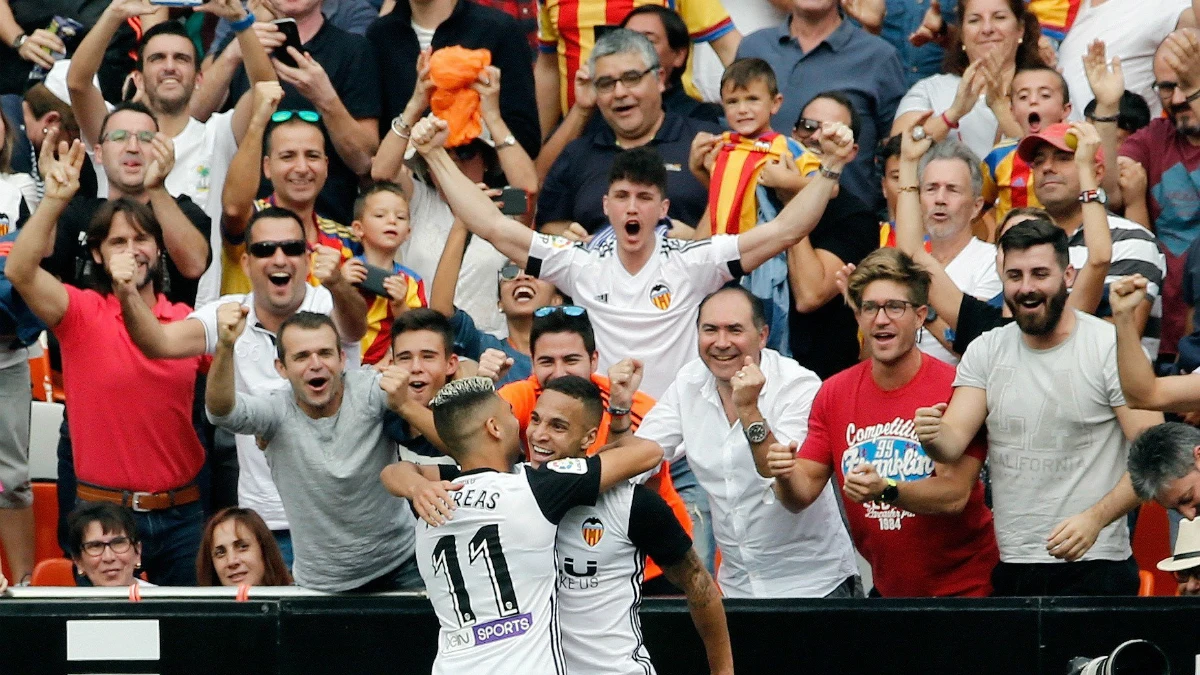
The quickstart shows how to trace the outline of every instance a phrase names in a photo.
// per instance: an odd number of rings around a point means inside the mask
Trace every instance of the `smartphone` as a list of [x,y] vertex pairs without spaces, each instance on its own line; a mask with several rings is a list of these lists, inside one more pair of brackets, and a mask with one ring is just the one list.
[[276,19],[272,23],[282,32],[285,37],[285,43],[272,51],[272,57],[278,60],[285,65],[296,68],[298,64],[288,51],[287,47],[293,47],[298,51],[303,51],[297,23],[295,19],[290,18]]
[[523,189],[510,186],[506,186],[502,190],[501,194],[497,200],[499,202],[501,213],[505,215],[515,216],[525,214],[527,210],[527,196]]
[[384,280],[394,275],[392,271],[368,265],[364,265],[367,272],[366,278],[358,285],[362,289],[383,297],[389,297],[389,294],[383,284]]

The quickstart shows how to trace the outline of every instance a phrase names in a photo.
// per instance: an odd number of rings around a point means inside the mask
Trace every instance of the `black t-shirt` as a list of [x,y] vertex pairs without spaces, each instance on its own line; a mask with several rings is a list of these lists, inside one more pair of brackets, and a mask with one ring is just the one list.
[[964,292],[960,306],[958,320],[952,347],[957,354],[963,354],[971,342],[983,334],[991,330],[1008,324],[1014,320],[1010,317],[1004,317],[1001,309]]
[[[569,143],[550,168],[538,199],[536,221],[538,226],[555,221],[579,222],[590,234],[608,224],[601,200],[608,190],[608,175],[615,157],[622,149],[616,143],[616,136],[606,123],[595,132],[577,139]],[[667,196],[670,200],[669,216],[693,227],[697,224],[708,203],[708,191],[688,169],[688,158],[692,141],[699,132],[720,133],[720,128],[715,125],[665,112],[665,118],[654,138],[646,145],[660,152],[667,172]]]
[[[54,252],[42,261],[42,267],[66,283],[81,288],[91,288],[90,271],[93,260],[86,241],[87,230],[96,212],[106,200],[77,194],[68,204],[58,221]],[[182,275],[168,254],[167,259],[167,271],[168,287],[164,293],[170,301],[194,306],[199,279],[187,279]],[[207,250],[211,225],[209,216],[185,194],[175,198],[181,210],[203,236]]]
[[681,86],[675,86],[664,92],[662,97],[664,110],[681,116],[699,120],[712,124],[720,124],[724,116],[724,112],[721,106],[713,103],[696,100],[687,94]]
[[[789,337],[793,356],[799,363],[825,379],[857,363],[859,354],[858,328],[854,313],[839,295],[814,311],[802,314],[796,311],[793,303],[789,312]],[[844,263],[858,264],[865,256],[878,247],[879,233],[878,220],[868,206],[843,188],[828,204],[820,221],[809,237],[812,247],[833,253]]]
[[[404,418],[389,409],[384,414],[383,422],[385,436],[402,445],[411,452],[425,457],[438,458],[447,456],[424,436],[416,433]],[[451,481],[452,477],[442,479]]]
[[[364,37],[346,32],[326,20],[316,34],[303,47],[325,70],[333,87],[350,115],[358,120],[380,118],[381,102],[379,67],[369,42]],[[317,211],[340,223],[350,223],[353,219],[353,203],[357,194],[358,177],[341,159],[330,141],[327,148],[329,156],[328,178],[317,200]],[[297,91],[292,85],[280,82],[285,92],[277,110],[316,110],[316,106]],[[234,106],[242,95],[251,88],[244,66],[239,66],[230,85],[228,106]],[[263,178],[258,197],[264,198],[272,192],[270,182]]]
[[671,509],[659,494],[643,485],[636,485],[634,489],[631,503],[628,530],[630,541],[641,551],[645,553],[662,567],[669,567],[682,561],[692,547],[692,541],[675,516]]

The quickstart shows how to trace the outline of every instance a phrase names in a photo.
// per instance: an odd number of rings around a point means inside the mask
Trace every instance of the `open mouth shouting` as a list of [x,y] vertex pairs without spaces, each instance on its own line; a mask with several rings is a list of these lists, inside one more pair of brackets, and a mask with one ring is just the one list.
[[871,332],[871,336],[874,343],[877,347],[887,347],[895,343],[897,336],[897,332],[889,327]]
[[289,273],[280,271],[270,273],[267,277],[271,284],[277,288],[284,288],[288,286],[292,279],[292,275]]
[[1015,298],[1015,302],[1017,309],[1023,312],[1032,313],[1039,311],[1046,303],[1047,297],[1044,293],[1038,292],[1030,292],[1032,293],[1018,294]]
[[1042,120],[1039,112],[1033,111],[1029,113],[1028,120],[1028,129],[1030,133],[1036,133],[1041,130],[1041,124]]
[[536,296],[536,291],[530,283],[518,283],[511,291],[511,296],[514,302],[519,303],[532,302]]
[[311,397],[318,397],[327,392],[331,384],[331,378],[323,374],[309,377],[304,380],[305,386]]
[[623,227],[626,234],[632,237],[638,236],[641,232],[641,224],[639,220],[635,218],[630,218],[624,223]]

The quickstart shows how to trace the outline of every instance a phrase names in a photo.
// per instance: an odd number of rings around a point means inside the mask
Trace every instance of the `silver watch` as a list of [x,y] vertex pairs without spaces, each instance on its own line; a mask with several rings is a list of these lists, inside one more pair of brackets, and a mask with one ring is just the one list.
[[761,421],[757,421],[752,423],[745,428],[744,433],[748,441],[752,444],[759,444],[766,440],[768,433],[768,429],[765,423]]

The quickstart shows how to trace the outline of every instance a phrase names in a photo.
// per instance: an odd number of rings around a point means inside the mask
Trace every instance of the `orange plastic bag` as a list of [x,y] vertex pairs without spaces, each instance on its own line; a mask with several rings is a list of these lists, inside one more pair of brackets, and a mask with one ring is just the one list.
[[491,64],[491,51],[483,49],[472,50],[457,46],[448,46],[432,52],[429,63],[430,75],[434,88],[430,98],[432,112],[449,124],[449,136],[446,147],[457,147],[468,143],[478,137],[482,131],[479,94],[470,87],[484,69]]

